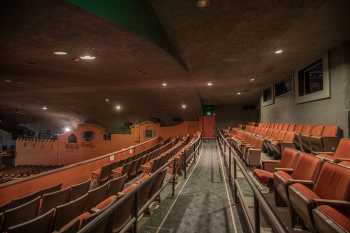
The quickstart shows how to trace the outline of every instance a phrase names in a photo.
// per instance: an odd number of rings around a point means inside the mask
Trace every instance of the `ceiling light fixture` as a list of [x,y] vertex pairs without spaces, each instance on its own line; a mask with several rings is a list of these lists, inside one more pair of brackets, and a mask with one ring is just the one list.
[[167,87],[167,83],[165,82],[163,82],[162,85],[162,87]]
[[277,54],[282,54],[283,52],[283,50],[281,49],[276,50],[274,53]]
[[87,55],[83,55],[85,56],[80,56],[80,59],[83,60],[94,60],[97,58],[95,56]]
[[120,106],[122,105],[116,105],[115,108],[117,111],[120,111],[122,107]]
[[109,98],[105,98],[105,102],[107,103],[111,101],[110,100]]
[[67,126],[67,127],[64,128],[64,131],[67,132],[71,132],[71,128]]
[[213,86],[213,83],[212,82],[208,82],[207,85],[207,86],[211,87],[209,86]]
[[251,79],[248,81],[253,82],[255,81],[255,78],[249,78]]
[[182,104],[181,107],[182,109],[186,109],[187,107],[187,105],[186,104]]
[[54,51],[53,54],[56,55],[67,55],[68,53],[64,51]]
[[47,106],[43,106],[41,109],[45,111],[49,109],[48,108]]
[[7,83],[11,83],[13,81],[9,79],[6,79],[5,82]]
[[235,93],[238,95],[239,95],[243,94],[240,92]]
[[208,7],[209,5],[209,0],[197,0],[197,7],[202,8]]

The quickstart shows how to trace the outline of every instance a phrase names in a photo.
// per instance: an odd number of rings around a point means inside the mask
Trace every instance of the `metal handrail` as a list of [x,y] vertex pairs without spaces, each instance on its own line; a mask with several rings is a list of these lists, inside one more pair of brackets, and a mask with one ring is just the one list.
[[[231,154],[235,154],[232,157],[234,161],[234,181],[237,177],[236,172],[236,164],[239,167],[243,175],[247,181],[254,194],[254,203],[256,208],[255,211],[256,212],[255,217],[255,223],[255,228],[255,233],[259,233],[260,231],[260,220],[257,214],[259,210],[257,209],[262,208],[267,217],[269,222],[274,230],[274,232],[281,233],[288,233],[288,231],[276,215],[266,200],[261,192],[257,187],[255,183],[248,173],[246,168],[241,161],[234,148],[230,144],[227,140],[222,134],[222,132],[219,132],[218,136],[219,146],[221,141],[225,143],[224,146],[229,148],[229,179],[232,183],[231,172]],[[235,197],[236,195],[236,187],[235,189]],[[226,148],[225,150],[223,153],[226,153]],[[259,226],[257,226],[257,222],[258,224]]]
[[[134,232],[137,233],[137,220],[140,216],[138,209],[143,209],[151,203],[165,188],[172,180],[172,196],[174,196],[175,185],[176,173],[174,169],[173,174],[168,180],[167,183],[162,186],[142,207],[138,208],[137,201],[138,193],[149,180],[154,178],[162,172],[172,163],[176,169],[176,161],[174,156],[160,168],[155,172],[153,173],[145,180],[133,190],[125,195],[120,199],[114,203],[94,219],[81,229],[80,228],[79,233],[85,233],[90,232],[97,226],[105,220],[110,221],[107,219],[114,216],[112,216],[122,203],[133,195],[135,195],[135,204],[133,207],[133,216],[126,225],[119,232],[124,232],[129,229],[134,224]],[[200,137],[191,145],[195,148],[190,155],[190,157],[195,156],[195,158],[198,153],[201,145],[201,141]],[[107,222],[107,232],[112,232],[113,222]],[[184,167],[186,174],[186,169],[187,163]],[[185,153],[185,158],[188,155]]]

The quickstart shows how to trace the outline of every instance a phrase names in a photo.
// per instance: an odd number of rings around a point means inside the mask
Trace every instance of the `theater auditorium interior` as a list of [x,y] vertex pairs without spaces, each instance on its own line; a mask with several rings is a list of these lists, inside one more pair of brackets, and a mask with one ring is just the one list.
[[251,0],[245,1],[223,0],[2,0],[0,12],[0,232],[9,233],[304,233],[350,233],[350,0]]

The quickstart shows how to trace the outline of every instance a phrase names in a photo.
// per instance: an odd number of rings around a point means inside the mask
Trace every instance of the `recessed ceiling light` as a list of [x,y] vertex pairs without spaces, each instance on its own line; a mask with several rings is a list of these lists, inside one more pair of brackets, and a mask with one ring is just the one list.
[[207,85],[208,86],[213,86],[213,83],[212,82],[208,82]]
[[111,101],[110,100],[109,98],[105,98],[105,102],[107,103]]
[[167,83],[165,82],[163,82],[162,85],[163,87],[167,87]]
[[43,106],[41,109],[45,111],[49,109],[48,108],[47,106]]
[[115,108],[117,111],[120,111],[122,107],[120,106],[122,105],[116,105]]
[[240,92],[235,93],[238,95],[239,95],[243,94]]
[[67,132],[71,132],[71,128],[67,126],[67,127],[64,128],[64,131]]
[[64,51],[56,51],[54,52],[53,53],[53,54],[58,55],[67,55],[68,53]]
[[97,58],[95,56],[87,55],[83,55],[85,56],[80,56],[80,59],[83,60],[94,60]]
[[253,82],[255,81],[255,78],[249,78],[251,79],[248,81]]
[[11,83],[13,81],[9,79],[6,79],[5,82],[7,83]]
[[197,7],[202,8],[208,7],[209,5],[209,0],[197,0]]
[[278,54],[282,54],[283,52],[283,50],[281,49],[277,50],[273,53]]
[[187,107],[187,105],[186,104],[182,104],[181,107],[182,109],[186,109]]

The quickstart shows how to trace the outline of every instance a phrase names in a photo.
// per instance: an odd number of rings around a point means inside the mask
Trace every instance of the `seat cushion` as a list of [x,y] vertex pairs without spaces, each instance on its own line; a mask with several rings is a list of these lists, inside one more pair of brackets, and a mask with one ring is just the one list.
[[322,205],[318,207],[319,211],[329,218],[338,225],[347,231],[350,232],[350,220],[340,212],[333,208],[327,205]]
[[274,173],[274,176],[280,180],[281,182],[285,183],[289,182],[287,181],[293,178],[287,173],[283,171],[278,171]]
[[268,184],[271,182],[272,182],[273,178],[273,173],[265,170],[259,169],[255,169],[254,172],[254,174],[260,182],[267,185]]
[[290,188],[294,189],[295,191],[299,193],[306,198],[310,200],[315,199],[321,198],[319,196],[306,186],[302,184],[298,183],[297,183],[290,185]]

